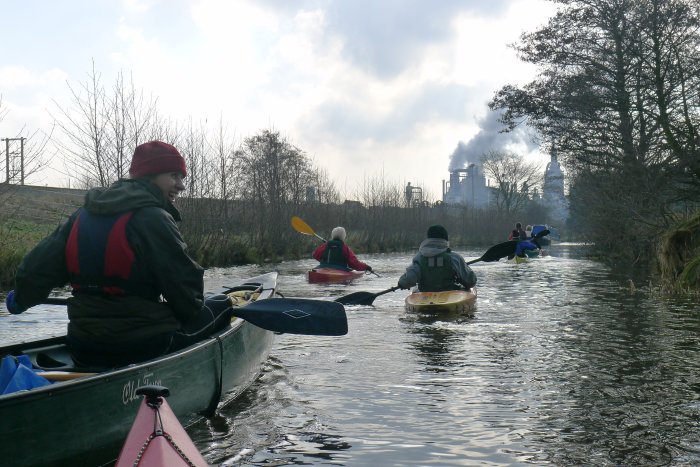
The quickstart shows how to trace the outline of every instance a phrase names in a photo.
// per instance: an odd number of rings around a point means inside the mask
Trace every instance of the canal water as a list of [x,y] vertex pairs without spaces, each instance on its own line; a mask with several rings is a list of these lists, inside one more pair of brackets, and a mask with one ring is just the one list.
[[[438,319],[404,311],[405,290],[380,295],[371,306],[346,306],[350,333],[341,337],[276,335],[272,354],[256,384],[216,416],[187,429],[211,465],[238,466],[334,465],[339,466],[502,466],[533,465],[579,466],[700,465],[700,307],[695,299],[669,299],[585,257],[586,245],[556,244],[548,248],[549,256],[518,265],[505,262],[472,264],[478,279],[478,298],[475,316]],[[331,299],[357,291],[377,292],[393,287],[413,254],[360,255],[381,277],[366,275],[350,285],[309,285],[303,273],[316,263],[310,259],[272,265],[207,270],[207,287],[213,290],[231,280],[277,269],[279,291],[287,297]],[[65,329],[65,312],[54,307],[41,312],[3,318],[0,336],[3,342],[54,334]],[[484,250],[457,250],[468,259],[480,257]]]

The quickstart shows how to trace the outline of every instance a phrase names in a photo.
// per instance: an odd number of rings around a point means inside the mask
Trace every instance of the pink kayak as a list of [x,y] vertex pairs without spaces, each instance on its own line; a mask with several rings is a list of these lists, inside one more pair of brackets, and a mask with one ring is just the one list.
[[161,386],[144,386],[137,389],[136,394],[145,394],[115,467],[131,467],[135,465],[142,467],[185,467],[198,466],[207,467],[208,465],[180,423],[165,399],[169,394],[168,389]]
[[306,276],[309,283],[344,283],[349,282],[364,275],[364,271],[349,270],[344,270],[332,268],[316,268],[306,272]]

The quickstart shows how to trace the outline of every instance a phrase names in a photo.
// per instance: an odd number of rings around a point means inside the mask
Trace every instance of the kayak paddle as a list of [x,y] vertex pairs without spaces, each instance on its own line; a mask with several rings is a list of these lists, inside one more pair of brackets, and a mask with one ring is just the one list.
[[508,256],[514,253],[516,247],[517,241],[506,241],[493,246],[486,251],[481,257],[467,262],[466,264],[472,264],[481,261],[488,262],[492,262],[497,261],[504,257]]
[[542,237],[547,235],[551,232],[550,231],[546,229],[544,229],[536,234],[532,239],[533,243],[541,250],[541,246],[537,240]]
[[315,232],[307,223],[297,216],[293,216],[291,219],[291,224],[294,229],[298,232],[305,235],[311,235],[316,237],[324,242],[326,241],[324,238],[315,233]]
[[347,334],[348,330],[346,313],[342,304],[336,302],[321,300],[282,298],[270,298],[251,303],[243,307],[233,307],[233,315],[241,318],[259,327],[275,332],[295,334],[338,336]]
[[[349,294],[333,300],[344,305],[372,305],[373,301],[379,296],[400,289],[396,286],[389,289],[374,293],[362,291]],[[486,251],[480,258],[467,262],[467,264],[472,264],[480,261],[489,262],[493,262],[510,255],[514,254],[517,243],[517,241],[506,241],[493,246]],[[533,240],[549,234],[549,230],[543,230],[536,235]]]
[[391,288],[380,292],[374,293],[367,292],[361,291],[352,293],[348,295],[337,298],[335,301],[344,305],[372,305],[373,301],[379,296],[399,289],[398,285]]
[[[468,264],[472,264],[480,261],[489,262],[497,261],[504,257],[514,255],[517,244],[517,241],[513,240],[509,240],[495,245],[487,250],[480,258],[466,262]],[[535,235],[531,240],[539,247],[538,239],[549,234],[550,230],[542,230]]]
[[[337,336],[344,335],[348,333],[347,317],[342,303],[322,300],[282,298],[270,298],[253,302],[241,307],[233,307],[233,316],[239,317],[258,327],[271,331],[281,333],[312,335]],[[68,300],[60,298],[47,298],[43,303],[47,304],[66,305]]]

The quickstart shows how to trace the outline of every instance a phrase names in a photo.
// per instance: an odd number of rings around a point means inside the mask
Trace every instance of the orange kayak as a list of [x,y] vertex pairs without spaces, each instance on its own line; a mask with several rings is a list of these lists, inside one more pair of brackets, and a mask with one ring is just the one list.
[[364,271],[349,270],[344,270],[332,268],[315,268],[306,272],[306,276],[309,283],[346,283],[351,281],[364,275]]
[[180,423],[165,399],[169,393],[168,389],[161,386],[146,386],[138,388],[136,394],[145,394],[129,433],[121,451],[115,467],[131,467],[135,465],[143,467],[204,467],[208,465]]

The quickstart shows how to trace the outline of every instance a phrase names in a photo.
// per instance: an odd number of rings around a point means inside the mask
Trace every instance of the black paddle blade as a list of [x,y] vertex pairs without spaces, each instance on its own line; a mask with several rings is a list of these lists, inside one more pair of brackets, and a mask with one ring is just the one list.
[[497,261],[501,259],[514,253],[517,243],[516,241],[506,241],[493,246],[486,251],[480,258],[467,262],[467,264],[472,264],[478,262],[478,261],[491,262]]
[[541,246],[537,240],[549,234],[551,232],[550,231],[546,229],[539,232],[533,237],[532,238],[532,242],[541,250]]
[[256,301],[240,308],[233,308],[233,315],[241,318],[259,327],[275,332],[295,334],[338,336],[348,334],[347,318],[344,307],[341,303],[321,300],[281,298],[270,298],[264,300]]
[[371,305],[377,296],[377,294],[373,293],[360,291],[344,296],[338,298],[334,301],[345,305]]
[[379,296],[396,290],[400,287],[395,286],[391,288],[377,293],[363,292],[355,292],[351,294],[337,298],[335,301],[344,305],[372,305],[373,301]]

